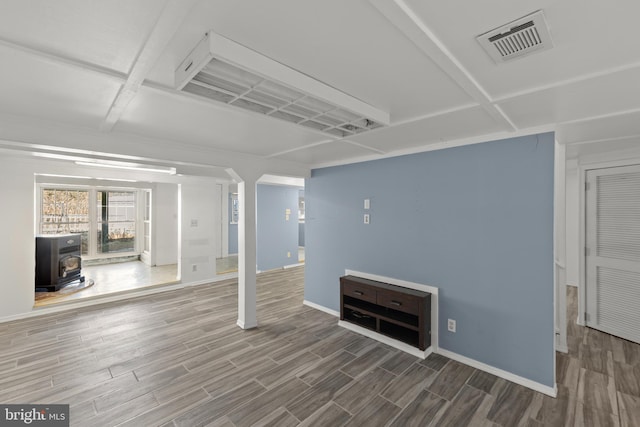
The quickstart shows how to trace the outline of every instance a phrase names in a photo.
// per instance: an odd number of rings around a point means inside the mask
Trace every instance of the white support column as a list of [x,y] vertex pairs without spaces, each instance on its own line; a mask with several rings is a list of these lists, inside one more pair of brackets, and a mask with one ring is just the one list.
[[566,146],[561,144],[556,141],[555,148],[555,181],[554,202],[555,206],[554,211],[554,271],[555,293],[554,297],[555,303],[555,347],[557,351],[566,353],[568,350],[567,343],[566,312],[567,308],[566,297],[566,180]]
[[237,324],[243,329],[257,328],[256,299],[256,272],[257,262],[256,245],[257,237],[256,214],[256,186],[259,175],[252,171],[239,174],[235,170],[226,171],[238,181],[239,220],[238,225],[238,317]]

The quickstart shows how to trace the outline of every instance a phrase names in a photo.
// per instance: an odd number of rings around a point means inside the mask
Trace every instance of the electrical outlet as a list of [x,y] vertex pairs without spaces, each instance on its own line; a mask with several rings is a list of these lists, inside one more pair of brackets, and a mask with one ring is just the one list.
[[448,331],[455,333],[456,331],[456,321],[452,319],[448,319]]
[[368,214],[364,214],[364,224],[370,224],[370,215]]
[[192,264],[192,272],[196,272],[197,270],[197,264]]

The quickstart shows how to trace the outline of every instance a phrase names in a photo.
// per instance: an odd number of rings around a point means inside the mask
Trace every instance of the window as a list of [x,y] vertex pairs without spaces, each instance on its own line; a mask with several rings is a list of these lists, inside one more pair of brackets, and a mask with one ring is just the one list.
[[146,190],[144,193],[145,202],[144,209],[144,243],[143,252],[149,253],[151,249],[151,191]]
[[136,218],[135,193],[131,192],[117,191],[96,191],[96,208],[97,218],[96,223],[98,226],[96,230],[97,242],[97,253],[100,254],[124,252],[135,252]]
[[145,190],[145,209],[139,213],[137,208],[138,190],[103,189],[91,188],[61,188],[41,187],[39,225],[39,233],[44,234],[77,233],[82,234],[82,255],[89,257],[97,257],[118,254],[138,252],[143,244],[146,250],[150,236],[145,232],[145,241],[139,245],[137,241],[137,231],[139,226],[147,230],[150,217],[150,192]]
[[90,226],[89,215],[89,190],[42,189],[40,220],[40,234],[53,234],[80,233],[82,236],[82,255],[88,255],[88,243]]

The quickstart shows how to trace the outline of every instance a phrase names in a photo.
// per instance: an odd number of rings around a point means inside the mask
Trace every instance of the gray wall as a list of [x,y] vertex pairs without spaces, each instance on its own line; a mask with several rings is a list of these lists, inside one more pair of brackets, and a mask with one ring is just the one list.
[[[350,269],[436,286],[440,293],[440,347],[548,386],[554,383],[553,224],[554,134],[542,134],[336,167],[313,170],[306,186],[306,241],[305,300],[339,311],[339,277]],[[363,225],[364,198],[371,199],[371,224]],[[447,332],[447,318],[457,320],[457,334]]]

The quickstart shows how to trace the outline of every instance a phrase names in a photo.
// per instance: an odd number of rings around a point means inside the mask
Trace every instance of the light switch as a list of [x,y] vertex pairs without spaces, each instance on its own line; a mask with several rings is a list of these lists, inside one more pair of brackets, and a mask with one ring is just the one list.
[[364,209],[366,210],[370,209],[370,199],[364,199]]

